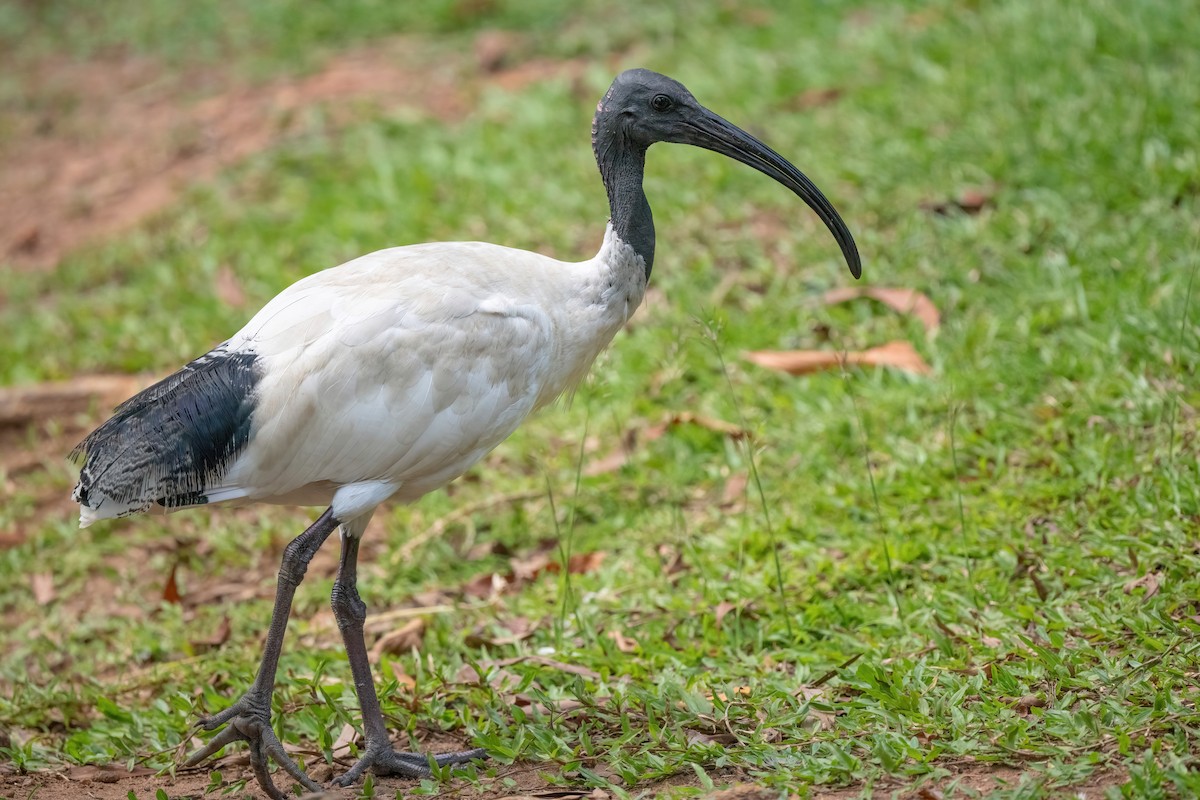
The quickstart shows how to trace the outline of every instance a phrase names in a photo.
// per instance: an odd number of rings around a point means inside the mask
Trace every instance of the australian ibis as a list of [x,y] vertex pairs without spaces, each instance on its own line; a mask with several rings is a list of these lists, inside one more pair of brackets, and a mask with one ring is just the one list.
[[[860,259],[850,231],[829,201],[804,174],[765,144],[699,104],[683,85],[663,75],[637,68],[618,75],[599,103],[592,124],[592,146],[609,202],[610,219],[597,255],[577,264],[487,243],[433,243],[385,249],[303,278],[277,295],[234,336],[118,407],[112,417],[83,440],[71,455],[83,463],[73,498],[80,504],[82,527],[101,519],[220,503],[270,503],[326,507],[314,523],[285,547],[273,613],[257,677],[243,696],[225,710],[199,722],[206,731],[224,727],[186,762],[195,765],[234,741],[247,741],[254,774],[268,796],[284,798],[270,777],[269,758],[310,791],[320,789],[285,752],[271,726],[271,697],[292,599],[313,555],[335,529],[340,529],[341,557],[331,596],[361,708],[365,741],[361,757],[336,783],[348,786],[366,771],[417,778],[430,774],[426,756],[393,749],[374,689],[363,634],[365,607],[355,587],[358,543],[375,509],[384,501],[411,502],[455,479],[512,433],[528,415],[574,387],[642,301],[655,257],[655,230],[642,183],[646,152],[655,142],[689,143],[733,158],[777,180],[805,201],[831,231],[854,277],[861,275]],[[457,764],[486,755],[479,749],[438,755],[436,764]]]

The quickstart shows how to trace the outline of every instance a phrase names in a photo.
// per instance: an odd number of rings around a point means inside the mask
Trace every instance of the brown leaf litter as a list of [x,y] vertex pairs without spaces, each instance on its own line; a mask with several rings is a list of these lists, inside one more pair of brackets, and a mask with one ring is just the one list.
[[948,216],[954,213],[960,213],[970,215],[975,215],[979,213],[992,202],[995,190],[990,187],[969,187],[963,189],[954,197],[923,200],[918,206],[923,210],[941,216]]
[[423,642],[426,625],[425,618],[417,617],[410,620],[405,625],[382,636],[376,641],[370,652],[370,658],[373,663],[379,663],[383,654],[394,655],[401,655],[406,654],[415,649],[419,649]]
[[921,322],[928,334],[936,331],[940,325],[940,312],[928,296],[916,290],[908,288],[880,287],[843,287],[826,292],[822,301],[827,305],[832,305],[863,297],[874,299],[902,314],[914,316]]
[[791,101],[787,104],[789,108],[798,111],[805,111],[835,103],[844,95],[844,90],[838,87],[826,86],[811,87],[794,96]]
[[170,604],[181,604],[182,600],[178,587],[177,580],[178,561],[172,565],[163,589],[161,595],[163,601]]
[[[509,569],[505,572],[485,572],[474,577],[459,588],[459,593],[479,599],[493,600],[501,595],[510,593],[536,580],[543,575],[561,573],[562,565],[555,557],[559,547],[558,540],[554,538],[542,539],[533,551],[521,556],[514,556],[509,559]],[[606,556],[605,550],[570,555],[567,560],[567,574],[584,574],[597,570],[602,564]]]
[[929,375],[933,370],[908,341],[896,340],[864,351],[805,350],[781,351],[751,351],[744,354],[745,359],[762,367],[795,375],[802,375],[849,366],[889,367],[919,375]]
[[[908,341],[894,340],[862,351],[847,351],[806,349],[783,351],[763,350],[744,352],[743,357],[750,362],[766,368],[794,375],[802,375],[854,366],[888,367],[923,376],[932,374],[932,368]],[[891,287],[846,287],[827,291],[821,299],[827,306],[859,298],[875,299],[902,314],[914,316],[920,321],[928,334],[936,333],[942,320],[939,310],[928,296],[914,289]]]

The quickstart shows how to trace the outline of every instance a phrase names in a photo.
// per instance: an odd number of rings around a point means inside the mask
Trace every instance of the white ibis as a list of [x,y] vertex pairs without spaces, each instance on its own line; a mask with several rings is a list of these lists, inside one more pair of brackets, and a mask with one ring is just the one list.
[[[317,520],[284,549],[271,624],[255,682],[235,704],[199,723],[206,731],[226,726],[185,762],[193,766],[236,740],[248,741],[253,772],[268,796],[284,798],[270,777],[269,758],[308,790],[321,790],[285,752],[270,726],[271,696],[292,599],[311,558],[336,527],[343,547],[331,597],[360,703],[365,739],[362,756],[336,783],[349,786],[366,771],[416,778],[430,775],[426,756],[393,749],[374,689],[363,634],[365,607],[355,587],[358,543],[374,511],[385,499],[409,503],[455,479],[512,433],[528,415],[576,385],[642,301],[655,255],[655,232],[642,181],[646,151],[655,142],[684,143],[722,153],[771,177],[805,200],[832,232],[854,277],[862,271],[856,244],[837,211],[809,179],[766,145],[699,104],[686,87],[663,75],[640,69],[619,74],[597,107],[592,130],[593,150],[610,203],[610,219],[598,255],[579,264],[486,243],[433,243],[382,250],[302,279],[275,297],[236,335],[118,407],[113,416],[79,444],[71,456],[84,459],[74,498],[80,505],[82,527],[106,518],[209,504],[257,502],[327,507]],[[457,764],[486,755],[481,749],[438,755],[436,764]]]

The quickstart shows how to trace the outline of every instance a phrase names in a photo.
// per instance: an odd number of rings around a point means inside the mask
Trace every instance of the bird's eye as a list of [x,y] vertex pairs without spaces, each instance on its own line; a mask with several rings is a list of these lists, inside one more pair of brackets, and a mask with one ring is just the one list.
[[673,105],[673,101],[668,95],[662,94],[658,94],[653,97],[651,101],[651,107],[658,112],[664,112],[670,109]]

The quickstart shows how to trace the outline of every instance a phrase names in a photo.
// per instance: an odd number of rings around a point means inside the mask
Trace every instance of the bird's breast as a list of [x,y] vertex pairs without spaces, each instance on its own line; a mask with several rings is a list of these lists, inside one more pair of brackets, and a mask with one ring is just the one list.
[[553,375],[545,387],[537,405],[542,406],[564,393],[573,391],[586,375],[596,358],[609,344],[638,308],[645,294],[647,283],[644,260],[633,248],[620,240],[609,225],[602,248],[594,259],[574,267],[578,274],[562,273],[570,278],[569,288],[561,290],[561,300],[549,305],[553,315],[554,344]]

